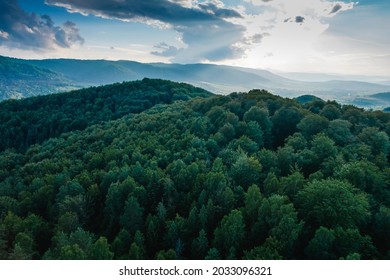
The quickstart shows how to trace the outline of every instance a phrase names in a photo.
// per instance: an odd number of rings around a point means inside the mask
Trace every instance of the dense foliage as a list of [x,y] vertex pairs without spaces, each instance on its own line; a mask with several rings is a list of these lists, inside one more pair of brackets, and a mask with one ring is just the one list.
[[[264,91],[255,90],[248,93],[196,98],[167,105],[158,105],[140,114],[123,116],[119,119],[89,126],[85,130],[66,133],[21,152],[9,149],[0,153],[0,258],[8,259],[267,259],[390,259],[390,190],[389,147],[390,115],[382,112],[366,112],[355,107],[317,100],[302,105],[295,101],[274,96]],[[168,83],[160,81],[161,86]]]
[[65,132],[84,129],[93,124],[116,119],[131,113],[138,113],[150,108],[156,104],[165,103],[169,104],[177,100],[186,100],[198,96],[210,96],[210,92],[184,84],[180,84],[158,80],[145,79],[141,81],[120,83],[112,85],[97,87],[93,87],[65,93],[34,97],[21,100],[8,100],[0,103],[0,132],[3,136],[0,140],[0,151],[10,148],[15,148],[19,150],[24,150],[32,144],[41,143],[47,139],[58,136]]

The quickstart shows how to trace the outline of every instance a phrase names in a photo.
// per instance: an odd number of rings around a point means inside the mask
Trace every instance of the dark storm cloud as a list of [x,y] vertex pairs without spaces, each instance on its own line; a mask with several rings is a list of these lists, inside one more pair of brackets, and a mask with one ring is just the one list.
[[332,9],[330,13],[331,14],[337,13],[338,11],[342,9],[342,7],[338,2]]
[[80,35],[78,30],[75,24],[71,22],[67,22],[60,26],[56,26],[52,19],[47,15],[40,16],[34,13],[28,13],[21,8],[16,0],[0,0],[0,44],[12,48],[39,50],[52,49],[57,47],[68,48],[77,43],[81,44],[85,41]]
[[217,21],[221,18],[230,17],[240,17],[239,13],[233,10],[220,8],[211,3],[199,5],[198,7],[190,8],[180,5],[180,2],[173,2],[166,0],[150,0],[146,1],[134,0],[46,0],[47,4],[65,7],[69,10],[72,11],[125,20],[134,20],[151,19],[175,25],[201,21]]
[[[188,46],[177,54],[176,60],[221,60],[227,58],[235,58],[239,56],[241,52],[235,45],[243,39],[245,28],[239,25],[231,23],[227,19],[243,17],[238,12],[232,9],[227,9],[222,6],[221,2],[213,1],[208,2],[189,7],[182,5],[184,1],[152,0],[145,1],[135,0],[45,0],[49,4],[63,7],[72,12],[78,12],[84,14],[91,14],[96,16],[121,20],[126,21],[139,21],[154,24],[158,22],[168,25],[175,30],[181,33],[182,41]],[[154,54],[167,56],[175,51],[173,47],[152,53]]]

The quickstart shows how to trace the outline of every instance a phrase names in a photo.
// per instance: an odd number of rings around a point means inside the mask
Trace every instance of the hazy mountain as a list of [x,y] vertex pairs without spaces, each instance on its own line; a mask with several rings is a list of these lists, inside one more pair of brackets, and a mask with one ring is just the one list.
[[20,98],[28,96],[41,95],[48,94],[54,92],[69,90],[75,87],[75,83],[60,73],[52,71],[46,68],[38,67],[29,64],[24,60],[9,58],[0,56],[0,100],[12,98]]
[[[209,64],[175,64],[153,63],[141,63],[129,61],[86,60],[64,59],[32,60],[13,59],[2,57],[0,61],[0,74],[1,80],[0,99],[17,98],[63,91],[64,89],[103,85],[117,82],[139,80],[145,78],[157,78],[190,83],[218,94],[227,94],[233,92],[241,92],[256,88],[265,89],[277,95],[288,97],[295,97],[303,95],[315,95],[325,100],[337,100],[342,103],[351,103],[355,97],[390,91],[390,85],[371,83],[359,81],[349,81],[340,76],[340,80],[335,76],[323,76],[321,81],[314,82],[293,80],[265,70]],[[326,77],[333,79],[326,81]]]
[[376,109],[382,109],[390,106],[390,92],[382,92],[384,93],[379,93],[371,95],[364,96],[360,96],[353,99],[351,102],[354,105],[361,107]]
[[[299,81],[314,82],[322,82],[334,80],[355,81],[360,81],[373,83],[377,83],[386,84],[386,80],[389,78],[381,76],[375,76],[353,75],[340,75],[336,74],[318,73],[293,72],[281,72],[277,71],[276,74],[286,78]],[[387,84],[389,84],[389,81],[387,81]]]
[[373,98],[374,98],[388,102],[390,102],[390,92],[383,92],[385,93],[380,93],[372,95],[370,96]]

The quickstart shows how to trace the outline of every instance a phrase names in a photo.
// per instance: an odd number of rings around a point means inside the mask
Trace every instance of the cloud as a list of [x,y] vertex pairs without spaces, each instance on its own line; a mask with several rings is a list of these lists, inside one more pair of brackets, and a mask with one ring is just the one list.
[[222,18],[238,18],[243,17],[236,11],[231,9],[227,9],[220,7],[219,7],[214,3],[208,3],[204,4],[199,4],[199,8],[200,8],[204,11],[209,13],[211,12],[215,14],[215,16]]
[[93,1],[77,0],[46,0],[47,4],[63,7],[72,12],[76,12],[84,14],[91,14],[97,16],[111,18],[128,21],[137,21],[149,23],[153,23],[153,21],[159,21],[163,23],[175,25],[193,23],[201,21],[209,21],[213,22],[226,17],[241,17],[236,11],[219,7],[214,3],[222,3],[220,2],[212,2],[204,4],[199,4],[194,7],[182,6],[184,1],[154,0],[143,1],[135,0],[125,0],[121,1],[115,0],[97,0]]
[[285,23],[292,22],[299,23],[303,23],[305,21],[305,17],[301,16],[297,16],[293,19],[290,17],[282,21]]
[[270,36],[270,34],[266,32],[262,33],[257,33],[251,36],[245,38],[242,42],[244,44],[249,45],[260,44],[262,41],[266,36]]
[[47,15],[39,16],[34,13],[27,13],[26,11],[22,10],[16,0],[0,0],[0,10],[2,11],[0,14],[0,45],[3,45],[9,48],[13,48],[29,50],[42,50],[60,48],[69,48],[76,44],[83,44],[84,40],[79,33],[79,31],[75,24],[71,22],[66,22],[61,26],[56,26],[52,19]]
[[336,13],[342,9],[342,7],[340,3],[336,3],[330,12],[330,14],[332,14]]
[[141,22],[157,26],[161,28],[170,28],[180,33],[181,38],[186,47],[178,52],[179,49],[173,46],[171,48],[160,45],[157,47],[162,51],[153,51],[154,55],[170,56],[176,51],[178,51],[174,59],[181,62],[209,60],[214,61],[239,57],[242,53],[242,49],[236,45],[245,37],[245,27],[232,21],[244,18],[237,10],[226,8],[222,1],[215,0],[199,3],[198,1],[180,0],[150,0],[146,1],[132,0],[97,0],[93,1],[77,0],[46,0],[47,4],[66,8],[70,12],[76,12],[85,15],[93,15],[98,17],[114,19],[131,22]]
[[157,56],[168,57],[173,57],[183,50],[183,49],[172,46],[165,43],[161,43],[159,44],[154,46],[154,48],[161,50],[159,51],[154,51],[150,53]]
[[284,23],[291,22],[301,23],[301,24],[305,21],[305,17],[301,16],[296,16],[294,19],[290,18],[291,17],[284,19],[286,20],[283,20]]
[[303,23],[305,19],[305,17],[300,16],[296,16],[295,18],[295,22],[298,23]]

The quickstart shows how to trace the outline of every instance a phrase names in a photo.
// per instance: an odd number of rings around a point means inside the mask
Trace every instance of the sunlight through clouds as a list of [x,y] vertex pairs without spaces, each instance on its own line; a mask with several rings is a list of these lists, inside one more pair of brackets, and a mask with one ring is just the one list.
[[[5,54],[12,53],[16,56],[30,57],[36,51],[42,55],[58,57],[62,54],[70,57],[81,56],[98,58],[107,57],[143,61],[154,61],[180,63],[212,63],[289,71],[319,71],[336,72],[343,68],[346,72],[352,72],[356,69],[352,67],[347,71],[349,65],[358,65],[363,56],[367,60],[366,67],[375,73],[385,74],[390,72],[378,59],[373,59],[371,65],[368,57],[379,55],[386,58],[390,37],[388,13],[390,6],[388,2],[381,0],[366,1],[296,0],[153,0],[146,1],[130,0],[98,0],[94,1],[74,0],[36,0],[39,5],[33,6],[29,0],[14,0],[10,3],[21,3],[18,12],[24,19],[19,16],[4,18],[0,26],[0,51]],[[127,49],[130,44],[141,44],[147,46],[142,54],[138,52],[119,52],[118,49]],[[103,49],[90,48],[97,43],[110,52],[105,55]],[[104,37],[99,34],[101,29],[108,30]],[[67,22],[62,25],[55,25],[54,22]],[[4,6],[10,1],[0,0]]]

